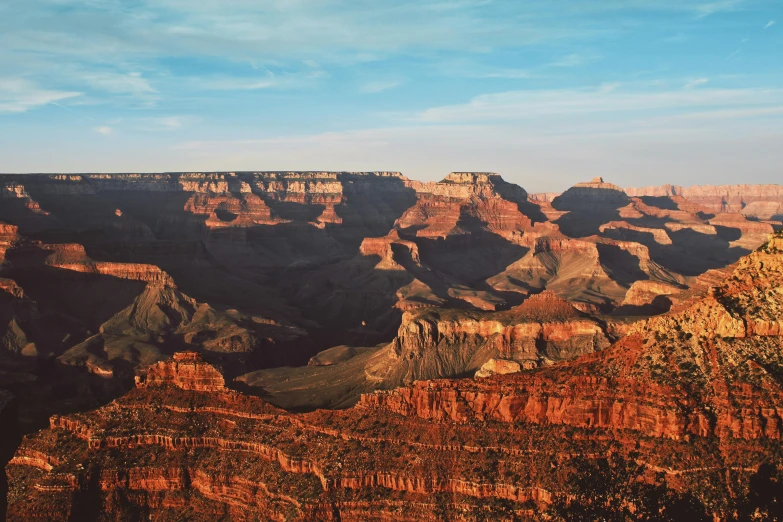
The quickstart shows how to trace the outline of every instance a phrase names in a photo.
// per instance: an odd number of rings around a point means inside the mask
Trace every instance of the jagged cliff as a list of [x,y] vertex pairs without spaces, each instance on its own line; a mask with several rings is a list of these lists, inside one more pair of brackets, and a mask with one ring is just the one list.
[[[192,520],[266,518],[272,520],[460,520],[559,517],[558,505],[577,494],[572,477],[584,472],[585,461],[626,462],[623,473],[615,465],[590,478],[591,484],[612,489],[629,480],[640,488],[656,488],[658,501],[688,491],[691,516],[727,519],[744,509],[751,476],[759,477],[763,466],[783,465],[779,451],[783,405],[783,359],[779,350],[783,304],[783,235],[736,263],[732,275],[702,298],[693,297],[682,309],[640,323],[610,348],[547,368],[461,380],[421,381],[401,389],[364,395],[356,408],[291,415],[260,399],[226,389],[218,371],[190,352],[152,367],[133,391],[109,405],[89,413],[51,417],[50,429],[27,436],[6,469],[10,480],[9,520],[64,520],[81,517],[103,520],[143,516],[167,521],[184,516]],[[578,313],[562,303],[552,307],[528,306],[529,320],[571,319]],[[637,511],[647,507],[637,488],[622,499]],[[677,520],[670,507],[664,520]]]
[[[380,341],[393,335],[401,316],[388,310],[416,308],[416,302],[465,306],[487,310],[512,306],[545,287],[584,306],[618,307],[633,281],[648,279],[680,285],[686,278],[725,265],[759,245],[772,227],[737,217],[712,223],[699,206],[674,192],[645,202],[600,179],[573,187],[551,201],[529,199],[525,190],[492,173],[452,173],[439,183],[411,181],[398,173],[294,172],[243,172],[235,173],[199,173],[2,176],[4,204],[0,216],[21,228],[22,233],[61,243],[78,242],[86,246],[98,263],[116,261],[161,266],[189,295],[234,306],[271,308],[290,316],[285,301],[316,321],[329,339],[364,322],[371,326],[363,335],[343,336],[342,341]],[[592,270],[578,258],[585,248],[580,242],[594,244]],[[236,297],[243,284],[259,290]],[[393,236],[387,247],[371,244]],[[550,253],[540,245],[562,245]],[[382,306],[371,306],[380,291]],[[200,283],[208,276],[216,282],[207,286]],[[632,267],[621,272],[611,263]],[[323,294],[345,296],[337,302]]]
[[455,382],[441,381],[416,383],[413,387],[363,396],[360,406],[388,409],[401,414],[463,422],[473,419],[508,422],[561,423],[577,426],[635,430],[649,436],[662,436],[678,439],[691,435],[722,438],[781,438],[783,390],[779,372],[783,362],[778,346],[780,341],[783,309],[783,238],[777,236],[759,250],[742,259],[726,281],[679,311],[636,324],[626,337],[607,350],[581,358],[578,362],[544,371],[531,372],[497,381]]
[[[330,364],[288,369],[259,370],[239,377],[238,381],[257,390],[270,401],[283,407],[301,410],[352,406],[362,394],[378,389],[390,389],[421,379],[451,378],[474,374],[491,359],[503,359],[525,369],[548,365],[606,348],[617,331],[613,326],[580,311],[550,292],[544,292],[530,297],[522,304],[502,312],[479,312],[450,309],[419,308],[405,312],[395,339],[391,343],[355,351]],[[331,359],[331,349],[323,353],[324,359]]]
[[[112,392],[77,404],[94,406],[127,389],[139,368],[169,357],[176,349],[197,349],[222,366],[228,380],[245,375],[239,385],[282,392],[279,374],[309,390],[338,374],[318,405],[349,404],[359,393],[424,377],[448,377],[474,373],[487,359],[511,357],[524,366],[544,364],[605,346],[601,336],[621,335],[635,318],[660,313],[699,292],[701,275],[722,269],[761,244],[773,225],[727,213],[715,215],[682,195],[632,197],[601,179],[579,184],[555,198],[531,199],[525,190],[491,173],[452,172],[439,182],[418,182],[393,172],[223,172],[136,174],[0,175],[0,384],[13,383],[22,398],[22,411],[50,403],[56,412],[64,408],[55,390],[65,385],[73,395],[93,397],[92,391],[108,387]],[[605,324],[601,334],[574,330],[573,341],[545,340],[532,324],[525,335],[501,325],[500,317],[546,289],[588,315],[611,314],[609,319],[580,318],[590,324]],[[302,366],[319,351],[343,344],[364,349],[336,369],[266,370],[283,366]],[[461,319],[489,336],[460,331]],[[43,399],[34,388],[44,381],[53,386]],[[45,412],[37,412],[35,422],[25,415],[24,426],[39,426]],[[412,331],[439,332],[431,338],[416,339]],[[292,396],[283,400],[288,406],[299,400]]]
[[783,185],[755,185],[741,184],[739,185],[699,185],[688,187],[672,185],[653,186],[640,188],[629,188],[624,190],[631,196],[644,197],[657,197],[664,198],[674,196],[681,196],[699,205],[712,212],[726,212],[741,213],[750,217],[765,220],[775,220],[780,221],[783,216],[780,205],[783,201]]
[[467,312],[426,310],[406,313],[397,336],[383,355],[375,358],[365,370],[371,378],[395,384],[423,379],[472,374],[493,357],[515,360],[527,369],[550,364],[602,349],[610,344],[602,327],[596,320],[580,312],[549,291],[531,297],[520,305],[504,312],[482,314]]

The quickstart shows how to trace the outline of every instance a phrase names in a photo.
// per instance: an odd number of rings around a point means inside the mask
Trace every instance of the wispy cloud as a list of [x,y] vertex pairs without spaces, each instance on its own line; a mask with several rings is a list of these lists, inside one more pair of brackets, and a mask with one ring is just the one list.
[[378,93],[386,91],[394,88],[401,85],[401,81],[396,80],[384,81],[380,80],[378,81],[373,81],[365,83],[361,86],[360,91],[364,93]]
[[723,11],[732,11],[736,10],[742,6],[742,4],[746,3],[746,0],[720,0],[706,3],[700,3],[695,6],[696,13],[700,17],[704,17]]
[[158,92],[140,72],[135,72],[121,73],[110,71],[91,70],[77,72],[74,76],[98,91],[120,94],[126,94],[136,96],[146,96],[154,94]]
[[166,116],[140,119],[140,130],[151,132],[174,131],[181,129],[189,122],[194,121],[194,118],[187,116],[176,115],[178,116]]
[[266,74],[262,76],[250,77],[227,76],[219,77],[191,78],[189,80],[192,85],[211,90],[230,90],[243,91],[271,89],[295,89],[311,87],[317,84],[319,80],[324,78],[328,75],[322,70],[308,70],[301,72],[285,72],[277,74],[265,69]]
[[[494,171],[532,191],[562,190],[572,184],[599,175],[623,186],[632,186],[649,175],[663,182],[716,183],[735,183],[737,172],[753,171],[755,182],[775,182],[779,174],[777,167],[783,159],[783,150],[774,145],[783,137],[780,127],[759,128],[751,118],[760,114],[779,118],[783,107],[701,112],[686,120],[676,115],[648,120],[631,120],[610,125],[593,121],[575,129],[572,121],[563,122],[543,133],[540,122],[484,125],[444,124],[373,128],[336,132],[290,135],[256,139],[184,142],[172,152],[178,157],[188,157],[201,169],[252,169],[259,165],[272,169],[331,169],[368,170],[383,168],[398,170],[416,179],[435,180],[455,169],[481,169]],[[737,140],[738,131],[748,138]]]
[[9,113],[22,113],[37,107],[81,96],[81,92],[63,91],[46,89],[40,87],[34,83],[24,79],[14,78],[8,79],[0,79],[0,113],[4,112]]
[[693,79],[688,81],[684,86],[685,89],[689,89],[697,87],[709,83],[709,79],[705,78],[695,78]]
[[109,135],[113,134],[114,130],[112,127],[106,126],[100,126],[94,129],[97,133],[104,135]]
[[776,23],[776,21],[775,20],[771,20],[762,28],[765,30],[775,25]]
[[528,121],[542,118],[561,117],[574,118],[590,114],[614,114],[621,118],[628,118],[631,114],[654,111],[675,110],[685,113],[710,107],[751,107],[780,105],[783,89],[742,88],[738,89],[664,89],[652,90],[614,84],[611,89],[606,86],[586,89],[540,90],[513,91],[477,96],[466,103],[430,108],[414,116],[415,120],[434,123],[455,122]]
[[486,72],[482,73],[478,72],[473,72],[469,74],[470,77],[479,78],[517,79],[539,79],[545,77],[538,73],[531,72],[530,70],[520,69],[501,69],[499,70]]
[[594,62],[600,59],[602,57],[597,54],[589,54],[573,53],[562,57],[550,63],[551,66],[562,67],[572,67],[579,66]]

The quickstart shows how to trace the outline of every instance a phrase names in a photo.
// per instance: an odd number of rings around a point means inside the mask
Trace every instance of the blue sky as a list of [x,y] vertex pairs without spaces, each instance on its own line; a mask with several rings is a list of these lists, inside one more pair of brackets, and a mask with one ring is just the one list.
[[398,170],[416,179],[436,180],[453,170],[494,171],[532,191],[556,191],[599,174],[623,186],[658,184],[777,183],[783,179],[783,0],[386,0],[3,0],[0,4],[0,172],[102,172],[212,170]]

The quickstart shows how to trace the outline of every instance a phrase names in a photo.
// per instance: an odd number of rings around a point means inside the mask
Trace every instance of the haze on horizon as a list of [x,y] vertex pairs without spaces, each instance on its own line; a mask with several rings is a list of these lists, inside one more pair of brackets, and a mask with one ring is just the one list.
[[555,191],[599,175],[618,185],[760,183],[780,183],[783,153],[783,8],[777,0],[557,1],[428,0],[379,2],[367,0],[10,0],[0,4],[0,172],[97,172],[225,170],[397,170],[414,179],[437,180],[450,171],[494,171],[532,192]]

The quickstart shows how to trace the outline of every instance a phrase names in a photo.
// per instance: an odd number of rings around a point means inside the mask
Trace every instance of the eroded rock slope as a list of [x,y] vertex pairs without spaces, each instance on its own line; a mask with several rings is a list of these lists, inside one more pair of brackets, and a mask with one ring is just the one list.
[[[780,449],[783,403],[783,357],[780,346],[783,305],[783,236],[778,236],[734,265],[731,275],[701,297],[692,296],[671,313],[635,324],[628,335],[604,350],[541,369],[474,379],[419,381],[408,387],[364,395],[356,408],[291,415],[259,399],[226,389],[220,372],[192,352],[177,354],[173,360],[154,364],[129,394],[94,412],[52,417],[49,429],[26,437],[7,468],[10,481],[9,520],[64,520],[81,517],[105,520],[140,517],[200,520],[430,520],[535,519],[545,516],[562,517],[561,504],[583,493],[573,479],[591,462],[624,462],[622,475],[616,465],[591,481],[614,492],[629,491],[618,508],[638,515],[651,509],[644,488],[655,492],[654,519],[675,520],[684,509],[679,495],[686,493],[689,517],[728,519],[747,509],[748,492],[768,468],[783,465]],[[675,507],[665,501],[679,498]]]

